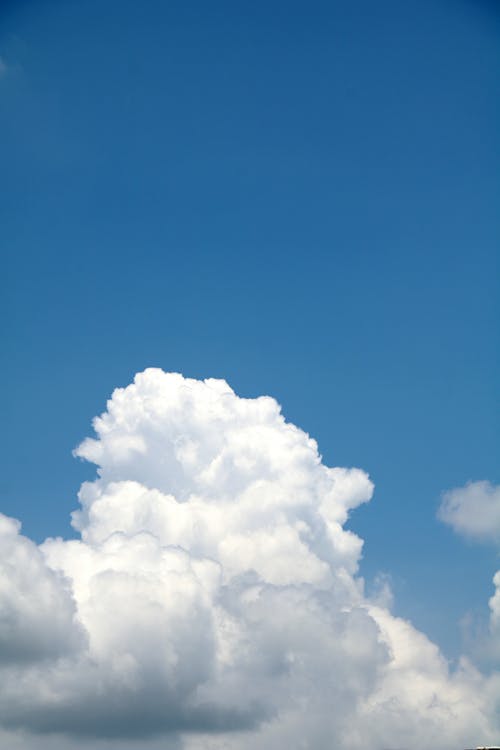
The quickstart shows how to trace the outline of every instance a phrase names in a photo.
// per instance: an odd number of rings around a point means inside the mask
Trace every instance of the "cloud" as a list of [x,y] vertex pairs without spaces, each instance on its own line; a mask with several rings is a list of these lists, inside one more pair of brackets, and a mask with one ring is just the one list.
[[368,599],[357,572],[363,541],[343,527],[352,509],[370,500],[374,486],[360,469],[329,468],[322,463],[315,440],[285,420],[275,399],[240,399],[223,380],[197,381],[151,368],[137,375],[132,385],[114,392],[105,412],[93,422],[96,434],[77,447],[76,455],[97,465],[97,478],[80,489],[80,509],[72,515],[81,540],[48,539],[38,547],[20,534],[17,522],[2,517],[6,545],[0,545],[2,594],[6,605],[0,609],[0,634],[7,657],[0,664],[0,718],[6,745],[25,749],[49,747],[82,750],[130,748],[196,750],[264,750],[290,748],[361,750],[368,742],[376,750],[405,746],[410,750],[433,744],[446,750],[479,742],[492,743],[498,736],[499,674],[483,675],[464,659],[452,672],[437,647],[408,623],[393,616],[386,607],[391,593]]
[[[465,486],[453,489],[443,494],[442,502],[438,511],[438,517],[443,521],[451,526],[455,532],[471,540],[500,544],[500,486],[484,481],[468,482]],[[474,645],[479,655],[486,657],[489,661],[500,663],[500,570],[493,577],[495,592],[489,601],[490,612],[489,633],[480,637]]]
[[63,577],[48,567],[39,548],[27,538],[20,535],[20,524],[14,520],[0,514],[0,665],[19,664],[24,666],[36,662],[55,659],[71,652],[83,645],[85,639],[84,630],[76,620],[76,607],[68,584]]
[[453,528],[455,532],[468,538],[480,541],[500,542],[500,485],[494,485],[487,481],[474,481],[464,486],[445,492],[438,512],[438,517]]

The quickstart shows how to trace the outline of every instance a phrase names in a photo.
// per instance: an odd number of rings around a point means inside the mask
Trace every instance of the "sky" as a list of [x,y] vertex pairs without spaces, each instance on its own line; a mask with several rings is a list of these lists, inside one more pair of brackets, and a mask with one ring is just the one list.
[[[237,3],[26,0],[0,4],[0,134],[3,358],[0,376],[4,402],[0,512],[19,520],[33,550],[49,536],[77,540],[93,519],[70,526],[80,484],[95,480],[95,462],[103,474],[166,492],[153,467],[159,455],[154,440],[144,466],[115,464],[114,453],[73,455],[115,389],[129,386],[136,374],[153,367],[197,380],[224,379],[240,398],[274,397],[287,419],[316,440],[324,467],[360,467],[374,483],[373,499],[345,501],[351,511],[341,524],[364,540],[363,551],[351,551],[349,576],[363,575],[368,599],[390,584],[393,613],[425,633],[454,665],[461,654],[472,655],[487,673],[492,669],[491,648],[478,649],[473,636],[492,628],[493,575],[498,568],[498,349],[499,127],[498,94],[500,12],[495,2],[455,0]],[[59,625],[71,651],[78,639],[63,618]],[[43,551],[50,581],[60,552]],[[490,520],[485,529],[471,523],[478,506]],[[202,555],[216,552],[200,540]],[[150,446],[140,427],[135,439]],[[71,621],[71,602],[60,606]]]

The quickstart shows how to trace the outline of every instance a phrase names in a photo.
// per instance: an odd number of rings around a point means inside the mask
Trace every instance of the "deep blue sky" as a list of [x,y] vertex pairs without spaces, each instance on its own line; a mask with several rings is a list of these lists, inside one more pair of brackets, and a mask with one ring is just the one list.
[[25,532],[35,538],[70,533],[69,518],[80,482],[94,472],[70,456],[115,386],[127,384],[135,372],[151,365],[197,377],[224,376],[240,395],[274,394],[287,417],[315,436],[327,463],[368,469],[377,486],[373,504],[354,513],[350,526],[366,539],[363,571],[369,582],[380,569],[393,575],[397,612],[410,617],[454,656],[460,645],[459,619],[469,610],[485,617],[496,562],[493,550],[465,545],[434,519],[441,491],[473,479],[499,480],[494,398],[498,377],[498,249],[500,12],[497,3],[442,0],[310,2],[56,1],[4,2],[0,7],[0,137],[3,359],[0,382],[7,412],[2,437],[1,511],[22,519]]

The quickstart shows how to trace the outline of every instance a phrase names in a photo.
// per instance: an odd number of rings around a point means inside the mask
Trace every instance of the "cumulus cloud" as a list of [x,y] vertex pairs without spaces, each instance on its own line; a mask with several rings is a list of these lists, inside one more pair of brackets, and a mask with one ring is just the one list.
[[20,534],[20,523],[1,514],[0,516],[0,665],[20,663],[25,664],[51,659],[70,653],[84,643],[84,630],[79,625],[76,618],[76,607],[67,581],[48,567],[40,550],[34,543]]
[[375,750],[436,744],[446,750],[475,742],[492,743],[499,735],[500,675],[483,676],[465,659],[452,671],[435,645],[409,623],[393,616],[386,607],[390,594],[368,600],[357,572],[363,541],[343,527],[352,509],[371,499],[373,486],[361,469],[329,468],[322,463],[315,440],[285,420],[274,398],[240,399],[223,380],[197,381],[151,368],[137,375],[132,385],[114,392],[105,413],[94,421],[95,435],[78,446],[76,455],[97,465],[97,479],[82,486],[72,523],[82,536],[79,540],[48,539],[38,547],[20,535],[18,523],[3,516],[0,531],[9,542],[0,546],[0,724],[11,747],[121,748],[125,738],[132,748],[259,750],[290,748],[361,750],[368,742]]
[[458,488],[445,492],[438,513],[439,518],[452,527],[457,533],[474,540],[500,542],[500,485],[494,485],[487,481],[475,481]]

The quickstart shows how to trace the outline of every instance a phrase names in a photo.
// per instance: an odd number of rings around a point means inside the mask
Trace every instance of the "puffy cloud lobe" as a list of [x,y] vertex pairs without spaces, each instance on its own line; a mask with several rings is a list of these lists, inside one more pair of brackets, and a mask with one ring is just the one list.
[[500,486],[496,486],[487,481],[470,482],[463,487],[456,488],[445,493],[438,513],[439,518],[452,527],[457,533],[474,540],[500,542]]
[[[29,749],[51,732],[55,747],[63,733],[70,748],[121,747],[122,738],[152,749],[165,740],[171,748],[247,750],[273,748],[364,748],[368,737],[375,750],[403,745],[413,749],[434,741],[445,749],[495,738],[499,688],[497,674],[485,678],[464,661],[452,675],[437,648],[412,627],[366,599],[357,571],[362,541],[343,527],[351,509],[370,499],[373,485],[361,470],[325,467],[313,439],[285,420],[273,398],[239,399],[223,380],[198,381],[148,369],[127,388],[115,390],[105,413],[94,422],[96,438],[85,440],[75,454],[98,465],[98,478],[80,488],[81,509],[72,515],[82,540],[48,539],[40,548],[19,536],[15,522],[5,520],[6,534],[22,558],[1,546],[2,565],[15,558],[20,569],[31,559],[31,574],[16,584],[34,603],[31,617],[6,587],[7,612],[14,613],[0,636],[13,647],[0,675],[0,717],[6,734]],[[10,622],[22,623],[26,636],[20,640]],[[29,656],[28,641],[37,645]]]
[[68,583],[58,574],[48,567],[42,553],[34,543],[20,534],[20,522],[0,514],[0,665],[19,662],[24,664],[46,659],[53,659],[82,647],[85,632],[75,621],[76,608]]

